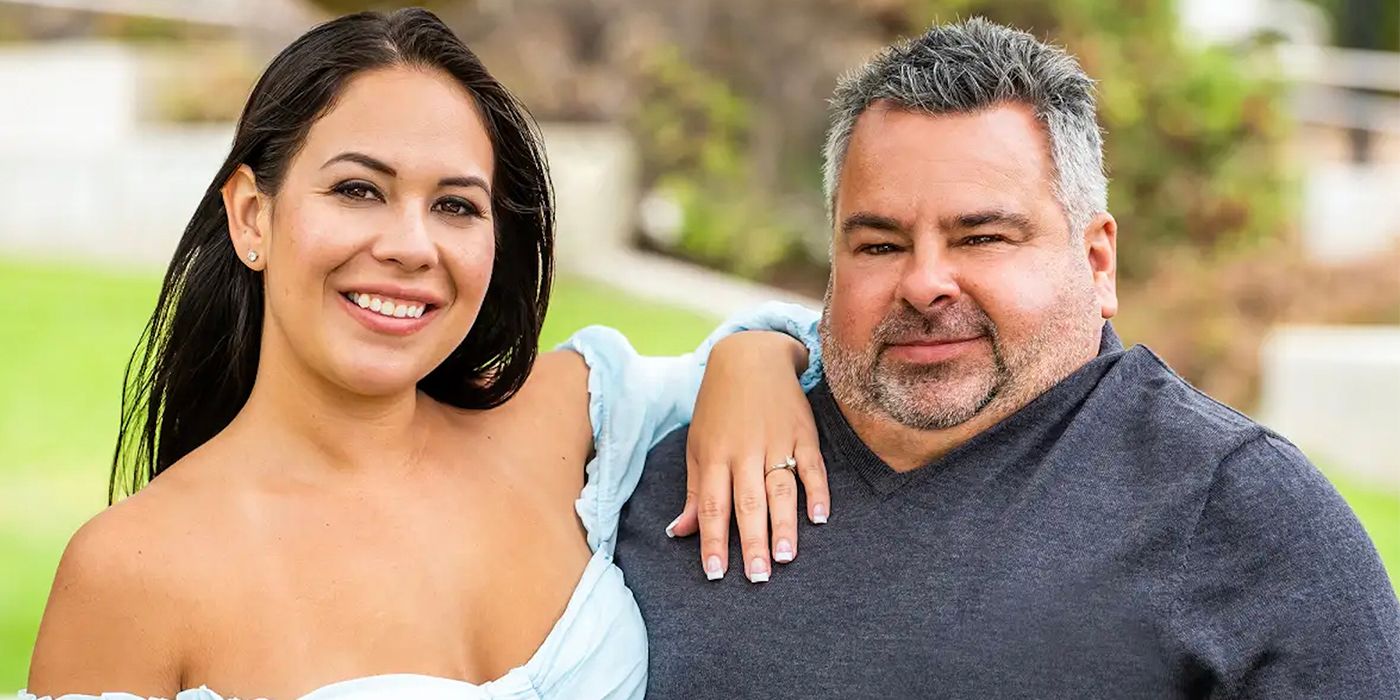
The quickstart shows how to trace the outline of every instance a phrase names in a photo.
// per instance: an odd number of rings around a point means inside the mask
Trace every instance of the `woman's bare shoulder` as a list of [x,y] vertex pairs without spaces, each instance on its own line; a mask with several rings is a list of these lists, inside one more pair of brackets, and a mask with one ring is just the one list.
[[200,541],[208,531],[201,527],[201,514],[210,515],[208,490],[185,472],[193,466],[178,464],[138,492],[100,511],[79,528],[70,540],[60,561],[55,588],[61,583],[84,585],[99,582],[114,594],[153,592],[166,580],[188,570],[187,560],[205,549]]
[[195,560],[210,548],[199,544],[199,520],[190,518],[194,510],[180,502],[181,490],[161,480],[96,514],[75,532],[60,559],[36,643],[30,677],[30,690],[39,694],[112,690],[164,689],[179,681],[179,633],[194,603],[202,594]]
[[112,602],[144,602],[152,596],[159,596],[168,603],[177,602],[181,587],[197,585],[202,562],[208,560],[226,535],[228,494],[218,455],[202,448],[177,462],[139,491],[98,512],[75,532],[64,551],[55,579],[54,595],[70,589],[92,589],[80,597],[84,600],[99,598]]
[[500,416],[529,430],[546,429],[536,434],[542,438],[556,438],[575,448],[586,448],[591,445],[592,433],[589,421],[588,367],[581,356],[571,351],[552,351],[540,354],[521,390],[497,410]]
[[561,401],[576,405],[582,403],[586,409],[588,386],[589,369],[582,356],[570,350],[556,350],[540,354],[522,392],[529,391],[553,401]]

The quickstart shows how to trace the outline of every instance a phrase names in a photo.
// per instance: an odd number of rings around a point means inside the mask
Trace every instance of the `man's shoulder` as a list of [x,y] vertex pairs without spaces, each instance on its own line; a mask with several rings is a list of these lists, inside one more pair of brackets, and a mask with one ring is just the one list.
[[1296,527],[1298,537],[1304,539],[1330,536],[1366,540],[1365,533],[1351,509],[1322,472],[1293,444],[1274,433],[1263,431],[1257,436],[1243,443],[1226,456],[1215,470],[1203,517],[1203,524],[1214,510],[1217,523],[1258,528],[1274,533]]
[[[635,489],[625,505],[623,513],[625,521],[630,518],[648,522],[655,520],[664,524],[680,511],[680,505],[673,505],[672,501],[683,503],[687,473],[688,424],[669,433],[656,443],[647,454],[641,476]],[[624,521],[624,539],[628,524]]]
[[1163,424],[1163,428],[1174,428],[1195,432],[1205,430],[1203,437],[1212,436],[1239,444],[1269,431],[1249,417],[1203,392],[1177,373],[1159,356],[1145,345],[1136,345],[1125,352],[1108,377],[1115,385],[1117,398],[1129,403],[1134,415]]
[[688,446],[688,439],[689,423],[666,435],[654,445],[648,453],[646,464],[647,471],[654,469],[684,468],[686,463],[686,454]]
[[1189,383],[1146,346],[1138,345],[1126,351],[1114,367],[1101,381],[1085,407],[1101,446],[1113,445],[1159,467],[1188,466],[1210,473],[1230,456],[1247,445],[1259,450],[1265,445],[1279,445],[1289,460],[1311,468],[1306,459],[1285,438],[1235,409],[1215,399]]
[[1260,469],[1261,463],[1298,477],[1285,483],[1292,488],[1313,488],[1327,483],[1303,454],[1285,438],[1193,386],[1144,345],[1128,349],[1102,379],[1079,413],[1077,443],[1093,445],[1094,453],[1115,464],[1132,470],[1134,483],[1163,485],[1171,482],[1187,489],[1198,505],[1214,492],[1239,485],[1230,479],[1222,479],[1226,471]]
[[1395,598],[1373,544],[1350,507],[1325,476],[1301,450],[1284,437],[1194,388],[1147,348],[1139,346],[1127,352],[1115,375],[1122,388],[1118,413],[1111,419],[1117,430],[1131,424],[1138,450],[1155,457],[1146,461],[1163,470],[1183,470],[1193,475],[1194,487],[1190,489],[1194,522],[1189,523],[1183,565],[1206,598],[1243,586],[1265,585],[1292,592],[1347,589],[1352,596],[1394,616]]

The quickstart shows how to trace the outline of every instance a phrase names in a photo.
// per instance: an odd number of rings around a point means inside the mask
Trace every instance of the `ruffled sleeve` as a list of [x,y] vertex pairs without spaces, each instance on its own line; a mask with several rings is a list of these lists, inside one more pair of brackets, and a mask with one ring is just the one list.
[[733,317],[716,329],[694,353],[670,357],[639,356],[622,334],[608,327],[593,326],[580,330],[558,347],[579,353],[589,367],[589,413],[596,453],[586,467],[586,484],[575,505],[587,533],[591,549],[611,555],[615,548],[620,509],[636,487],[648,451],[666,435],[689,422],[710,352],[723,337],[747,330],[782,331],[803,342],[808,349],[809,365],[799,380],[804,391],[811,389],[821,378],[820,346],[817,333],[818,313],[798,305],[773,302]]

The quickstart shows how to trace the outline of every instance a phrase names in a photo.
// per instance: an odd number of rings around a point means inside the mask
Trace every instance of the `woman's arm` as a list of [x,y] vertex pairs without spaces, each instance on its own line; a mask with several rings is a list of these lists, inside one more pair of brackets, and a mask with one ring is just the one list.
[[[714,347],[696,403],[687,447],[687,494],[683,511],[667,534],[689,535],[698,529],[701,535],[701,561],[708,575],[729,570],[730,505],[738,522],[743,569],[750,580],[764,580],[772,571],[772,562],[787,563],[797,556],[797,487],[799,478],[806,493],[807,520],[815,524],[825,523],[830,511],[830,496],[814,418],[803,386],[796,379],[812,365],[807,348],[789,336],[771,332],[742,332],[724,339]],[[792,469],[773,468],[793,460]]]
[[[613,450],[590,463],[589,483],[579,507],[595,547],[609,540],[616,524],[608,522],[635,486],[646,452],[665,435],[690,421],[703,380],[706,386],[705,415],[724,416],[725,420],[702,422],[700,432],[692,432],[687,507],[668,530],[668,535],[694,533],[702,505],[708,532],[727,531],[732,502],[739,504],[746,543],[756,543],[755,554],[764,557],[761,567],[747,567],[751,581],[768,579],[767,521],[770,516],[783,527],[781,540],[795,546],[796,497],[790,481],[785,488],[782,473],[771,476],[775,501],[754,508],[754,498],[764,499],[763,477],[768,453],[778,455],[776,462],[800,453],[812,509],[829,508],[811,413],[803,392],[820,378],[819,355],[815,312],[794,305],[770,304],[732,318],[711,334],[695,353],[677,357],[642,357],[614,330],[597,327],[582,330],[560,347],[583,355],[589,366],[590,419],[596,444]],[[720,536],[707,538],[707,553],[717,546],[720,558],[702,557],[702,566],[713,579],[727,569],[725,540]],[[613,499],[596,490],[595,482],[616,490]],[[704,504],[697,499],[698,494],[717,494]],[[729,391],[741,382],[749,392]],[[730,497],[731,484],[743,490]],[[746,334],[749,330],[781,331]],[[589,519],[604,525],[595,529]]]

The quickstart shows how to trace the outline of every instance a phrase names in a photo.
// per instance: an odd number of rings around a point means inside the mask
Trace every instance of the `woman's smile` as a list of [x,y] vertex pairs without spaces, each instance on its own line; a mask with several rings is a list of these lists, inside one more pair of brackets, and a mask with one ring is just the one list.
[[428,325],[442,306],[413,295],[392,296],[388,294],[363,291],[351,291],[339,294],[343,308],[366,328],[377,333],[404,336],[415,333]]

